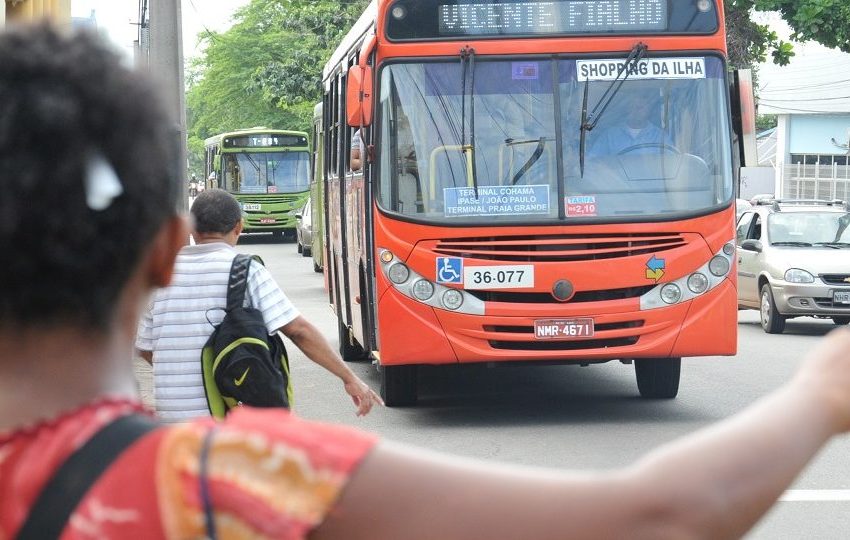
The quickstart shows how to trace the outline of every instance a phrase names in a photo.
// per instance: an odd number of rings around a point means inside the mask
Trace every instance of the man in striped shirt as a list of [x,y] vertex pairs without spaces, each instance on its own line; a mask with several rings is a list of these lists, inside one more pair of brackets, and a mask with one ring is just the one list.
[[[136,346],[141,356],[153,364],[156,406],[159,416],[166,421],[178,422],[209,414],[201,371],[201,350],[217,324],[223,320],[227,286],[232,262],[237,253],[234,248],[242,230],[242,213],[238,201],[225,190],[213,189],[199,194],[191,208],[195,223],[195,245],[185,246],[178,255],[171,285],[155,292],[139,326]],[[355,403],[359,415],[366,415],[375,403],[382,403],[379,397],[341,360],[318,330],[299,313],[262,264],[252,264],[249,271],[246,292],[246,305],[261,310],[269,333],[281,331],[309,358],[341,379],[345,390]]]

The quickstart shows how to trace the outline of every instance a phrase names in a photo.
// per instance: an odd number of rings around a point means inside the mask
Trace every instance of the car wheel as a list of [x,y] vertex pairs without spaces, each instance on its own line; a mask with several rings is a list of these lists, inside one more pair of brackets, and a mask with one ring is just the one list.
[[400,366],[381,366],[381,385],[380,390],[381,396],[387,406],[391,407],[400,406],[410,406],[416,404],[418,396],[418,366],[414,365],[404,365]]
[[301,251],[302,256],[305,257],[310,257],[311,255],[311,248],[305,245],[303,245]]
[[636,378],[639,391],[642,398],[651,399],[671,399],[677,396],[679,387],[681,368],[681,358],[647,358],[634,360]]
[[297,245],[296,247],[297,251],[297,253],[302,253],[303,255],[303,247],[300,241],[296,241]]
[[836,325],[847,325],[850,321],[850,316],[835,316],[831,318]]
[[761,290],[760,317],[762,329],[769,334],[780,334],[784,331],[786,318],[777,311],[770,285],[766,283]]
[[314,272],[319,273],[323,273],[323,268],[318,264],[314,261],[313,264],[313,268]]

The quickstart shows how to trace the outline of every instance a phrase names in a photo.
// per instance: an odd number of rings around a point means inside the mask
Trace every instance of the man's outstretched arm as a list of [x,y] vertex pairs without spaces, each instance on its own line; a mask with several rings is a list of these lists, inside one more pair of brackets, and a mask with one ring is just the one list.
[[381,398],[346,365],[337,353],[333,349],[318,329],[302,316],[298,317],[279,330],[290,339],[308,358],[338,377],[343,381],[345,390],[351,397],[358,409],[357,415],[367,415],[375,403],[383,405]]

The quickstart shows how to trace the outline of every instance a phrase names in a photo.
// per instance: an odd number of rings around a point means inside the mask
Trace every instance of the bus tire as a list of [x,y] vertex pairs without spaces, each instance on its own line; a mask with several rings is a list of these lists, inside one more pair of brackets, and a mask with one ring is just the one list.
[[846,316],[833,316],[832,319],[835,325],[845,325],[850,324],[850,317]]
[[317,264],[314,259],[313,266],[313,268],[314,272],[319,273],[323,273],[323,268],[318,264]]
[[380,392],[386,406],[392,407],[401,406],[411,406],[416,404],[418,396],[418,370],[416,365],[403,365],[399,366],[381,366],[381,381]]
[[338,316],[339,353],[343,360],[347,362],[356,362],[364,359],[365,355],[362,348],[351,335],[347,327]]
[[679,387],[681,367],[681,358],[646,358],[644,359],[635,359],[634,363],[637,383],[641,397],[648,399],[671,399],[677,396]]

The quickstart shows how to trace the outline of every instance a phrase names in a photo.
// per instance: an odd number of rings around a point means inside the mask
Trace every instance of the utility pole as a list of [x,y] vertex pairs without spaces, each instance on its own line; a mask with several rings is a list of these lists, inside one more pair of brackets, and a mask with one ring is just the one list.
[[[184,195],[188,188],[186,179],[187,167],[187,134],[186,125],[182,35],[182,17],[180,0],[153,0],[144,4],[149,4],[149,26],[150,40],[149,63],[150,72],[162,85],[167,102],[169,117],[174,127],[174,140],[178,150],[178,161],[174,173],[179,181]],[[182,200],[188,201],[185,195]]]

